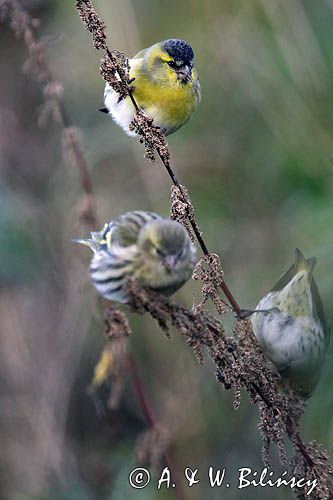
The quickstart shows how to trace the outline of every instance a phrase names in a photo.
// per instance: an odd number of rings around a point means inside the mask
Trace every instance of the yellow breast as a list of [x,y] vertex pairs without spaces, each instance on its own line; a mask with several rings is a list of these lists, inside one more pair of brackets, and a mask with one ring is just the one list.
[[197,88],[190,82],[185,85],[179,82],[169,82],[167,81],[162,84],[151,81],[146,75],[132,67],[131,76],[135,78],[134,85],[135,89],[133,94],[138,104],[148,115],[154,119],[155,124],[165,130],[167,134],[173,132],[183,125],[190,117],[199,102],[199,96]]

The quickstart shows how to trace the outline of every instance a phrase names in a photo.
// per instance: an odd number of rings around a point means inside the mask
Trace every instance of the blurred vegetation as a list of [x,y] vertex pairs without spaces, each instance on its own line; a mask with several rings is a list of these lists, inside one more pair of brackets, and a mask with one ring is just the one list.
[[[333,84],[333,0],[168,0],[96,0],[94,5],[107,23],[111,45],[131,55],[159,40],[174,37],[187,39],[194,47],[202,88],[202,102],[192,121],[169,139],[177,174],[190,191],[209,248],[221,254],[227,282],[243,307],[253,307],[292,260],[294,250],[298,245],[306,255],[318,257],[316,276],[328,317],[332,321],[333,207]],[[103,310],[88,279],[89,252],[72,245],[70,238],[86,235],[77,220],[77,206],[81,194],[77,174],[62,158],[60,130],[51,122],[41,129],[37,124],[41,95],[38,85],[22,72],[27,50],[3,24],[0,33],[0,183],[0,381],[0,418],[1,464],[0,489],[4,500],[174,499],[173,492],[157,492],[155,487],[133,492],[126,479],[134,464],[133,451],[137,437],[147,428],[129,380],[119,408],[100,420],[86,391],[104,342]],[[104,222],[129,209],[147,209],[167,214],[169,209],[169,182],[160,164],[147,165],[141,145],[130,139],[105,116],[95,112],[102,104],[103,83],[98,74],[99,60],[71,2],[28,0],[22,2],[42,23],[42,32],[47,38],[46,51],[54,73],[64,85],[65,106],[74,123],[80,127],[96,195],[99,217]],[[222,391],[209,362],[200,368],[180,338],[166,339],[147,318],[132,317],[132,347],[151,403],[159,419],[176,430],[171,452],[179,472],[187,466],[199,468],[204,475],[209,465],[226,468],[235,476],[239,467],[262,468],[256,410],[244,399],[239,412],[233,412],[231,395]],[[304,439],[321,441],[333,455],[332,349],[331,345],[320,384],[309,404],[303,423]],[[228,488],[227,499],[292,499],[289,490]],[[225,490],[210,489],[204,479],[186,497],[197,500],[207,496],[212,500],[225,496]],[[198,284],[189,283],[176,297],[190,306]],[[109,393],[106,386],[100,394],[105,404]],[[281,470],[273,452],[273,470]]]

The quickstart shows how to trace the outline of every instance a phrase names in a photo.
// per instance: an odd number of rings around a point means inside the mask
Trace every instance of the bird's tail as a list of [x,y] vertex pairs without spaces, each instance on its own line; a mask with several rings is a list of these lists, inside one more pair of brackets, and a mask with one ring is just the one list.
[[301,251],[297,248],[295,251],[295,261],[296,273],[297,273],[301,271],[305,271],[311,276],[315,267],[317,260],[315,257],[305,258]]
[[88,246],[94,253],[98,253],[97,252],[105,249],[107,244],[107,239],[106,241],[105,237],[106,229],[107,231],[109,225],[107,223],[102,230],[103,231],[91,232],[91,238],[83,239],[72,239],[73,242],[82,244]]

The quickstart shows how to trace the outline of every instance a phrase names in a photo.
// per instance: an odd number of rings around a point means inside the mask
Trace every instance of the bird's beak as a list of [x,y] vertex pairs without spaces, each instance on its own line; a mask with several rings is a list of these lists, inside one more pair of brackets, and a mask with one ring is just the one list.
[[177,71],[177,74],[179,79],[182,83],[186,83],[192,81],[192,67],[188,65],[186,65]]
[[172,255],[167,255],[163,260],[163,264],[166,269],[166,270],[170,272],[174,270],[177,260],[176,256]]

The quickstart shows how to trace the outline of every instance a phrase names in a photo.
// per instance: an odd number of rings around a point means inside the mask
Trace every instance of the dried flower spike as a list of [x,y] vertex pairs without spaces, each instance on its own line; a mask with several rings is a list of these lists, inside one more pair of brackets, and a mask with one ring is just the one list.
[[102,49],[107,50],[106,39],[106,34],[105,32],[106,26],[99,16],[97,14],[90,0],[76,0],[76,7],[78,11],[80,17],[87,30],[92,33],[93,37],[93,45],[97,50]]

